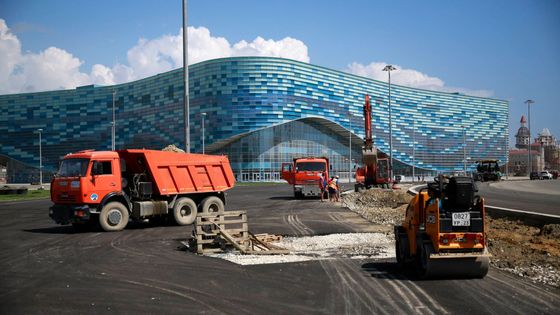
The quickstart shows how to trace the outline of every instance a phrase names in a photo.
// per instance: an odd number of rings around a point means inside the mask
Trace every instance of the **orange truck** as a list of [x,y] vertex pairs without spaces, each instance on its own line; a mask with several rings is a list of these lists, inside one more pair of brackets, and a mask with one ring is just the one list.
[[49,210],[49,216],[58,224],[71,224],[79,230],[98,222],[104,231],[118,231],[125,228],[130,219],[139,220],[149,219],[154,221],[171,217],[179,226],[193,223],[199,211],[206,212],[223,212],[225,205],[225,191],[233,187],[235,182],[233,173],[228,158],[224,156],[218,156],[169,152],[150,150],[130,149],[115,151],[99,151],[87,150],[66,155],[61,161],[59,171],[51,183],[51,199],[53,203]]
[[329,160],[325,157],[308,157],[306,158],[295,158],[292,163],[283,163],[281,172],[282,178],[288,182],[293,188],[295,198],[300,198],[306,196],[320,196],[321,192],[320,187],[320,177],[321,173],[325,172],[325,177],[329,179]]

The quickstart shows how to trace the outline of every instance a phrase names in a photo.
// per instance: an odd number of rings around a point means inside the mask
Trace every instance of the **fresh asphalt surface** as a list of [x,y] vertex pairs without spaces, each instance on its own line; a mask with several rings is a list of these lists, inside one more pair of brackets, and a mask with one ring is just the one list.
[[[134,225],[121,232],[112,233],[100,232],[75,233],[70,226],[56,226],[47,216],[49,200],[0,203],[0,314],[74,314],[78,313],[163,314],[207,313],[224,314],[404,314],[416,313],[437,314],[558,314],[560,307],[560,290],[540,286],[492,268],[484,279],[457,279],[422,281],[415,278],[412,273],[399,271],[393,260],[378,261],[339,258],[330,260],[251,266],[242,266],[218,259],[200,256],[178,250],[179,242],[190,235],[192,227]],[[289,185],[238,186],[229,192],[228,210],[245,209],[249,212],[250,229],[255,233],[276,233],[286,235],[311,235],[376,230],[373,226],[340,206],[321,202],[317,199],[293,200]]]
[[503,181],[498,183],[492,182],[478,183],[479,194],[485,198],[486,204],[494,206],[547,214],[560,215],[560,180],[523,180],[519,181]]

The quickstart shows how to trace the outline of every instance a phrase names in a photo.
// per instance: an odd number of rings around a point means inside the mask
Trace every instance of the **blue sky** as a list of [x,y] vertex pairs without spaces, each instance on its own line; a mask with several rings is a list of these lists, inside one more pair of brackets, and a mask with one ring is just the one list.
[[[531,113],[533,135],[546,127],[560,138],[560,1],[551,0],[529,1],[314,1],[307,0],[259,1],[213,1],[191,0],[189,4],[189,25],[209,30],[211,43],[224,43],[219,38],[226,39],[228,54],[235,54],[267,51],[272,45],[280,56],[298,49],[300,58],[308,58],[310,63],[335,69],[357,73],[379,79],[378,63],[393,63],[405,69],[399,78],[395,72],[395,79],[406,85],[450,91],[458,91],[508,100],[510,104],[510,133],[514,134],[518,127],[520,116],[528,111],[523,102],[529,98],[535,100]],[[127,78],[132,79],[158,71],[182,66],[173,57],[176,52],[163,52],[161,47],[178,36],[181,25],[181,1],[78,1],[62,1],[0,0],[0,19],[4,20],[10,34],[16,37],[21,49],[20,55],[29,63],[18,67],[33,69],[33,63],[52,52],[52,58],[68,61],[69,74],[61,78],[60,86],[67,88],[74,82],[102,81],[119,83]],[[163,66],[146,69],[135,68],[135,56],[145,56],[148,49],[159,49],[159,55],[168,59]],[[28,83],[28,90],[39,90],[48,88]],[[234,47],[241,40],[248,44],[241,48]],[[257,37],[273,41],[255,43]],[[12,85],[10,93],[23,86]],[[288,37],[298,42],[282,41]],[[202,52],[210,46],[201,46]],[[50,46],[59,49],[47,51]]]

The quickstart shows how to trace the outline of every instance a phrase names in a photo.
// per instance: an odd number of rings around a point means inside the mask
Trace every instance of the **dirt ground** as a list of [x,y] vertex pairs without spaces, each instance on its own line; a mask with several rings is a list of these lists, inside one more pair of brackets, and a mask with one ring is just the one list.
[[528,278],[535,282],[544,283],[551,285],[555,287],[560,287],[560,225],[546,225],[540,228],[525,225],[520,222],[511,221],[503,219],[494,219],[487,217],[488,233],[488,241],[489,249],[492,255],[491,264],[497,268],[509,271],[519,276]]
[[[546,225],[541,228],[529,226],[519,222],[502,219],[493,219],[487,216],[487,237],[488,247],[491,254],[491,265],[497,268],[508,271],[522,277],[528,278],[537,283],[542,283],[556,287],[560,287],[560,225]],[[373,223],[387,225],[393,225],[402,223],[407,205],[411,198],[406,192],[408,187],[402,187],[402,189],[393,191],[389,190],[374,189],[345,195],[342,204]]]

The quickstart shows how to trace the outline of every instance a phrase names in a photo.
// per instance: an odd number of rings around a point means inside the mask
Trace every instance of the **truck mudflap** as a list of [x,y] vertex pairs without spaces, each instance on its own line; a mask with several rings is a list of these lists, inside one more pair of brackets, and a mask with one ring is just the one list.
[[88,205],[54,205],[49,208],[49,216],[58,224],[65,225],[71,223],[83,223],[87,222],[90,218],[92,210]]

